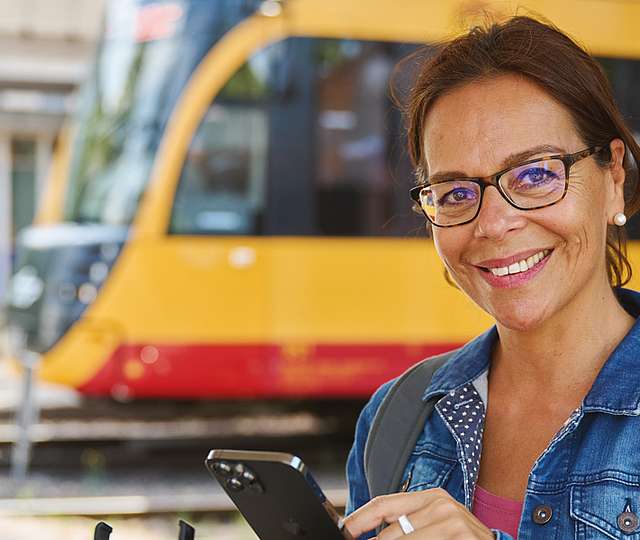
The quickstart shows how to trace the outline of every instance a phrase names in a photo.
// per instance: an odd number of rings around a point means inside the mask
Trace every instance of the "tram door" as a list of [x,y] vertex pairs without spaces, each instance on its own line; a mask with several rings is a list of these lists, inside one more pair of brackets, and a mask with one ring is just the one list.
[[272,329],[281,344],[280,355],[281,376],[286,385],[312,395],[335,396],[369,392],[375,371],[390,373],[376,342],[392,340],[383,329],[388,330],[388,320],[403,321],[410,292],[404,270],[389,256],[399,239],[390,242],[392,236],[407,237],[417,226],[406,197],[411,178],[399,131],[399,116],[389,97],[389,79],[397,62],[410,48],[391,43],[348,40],[298,38],[285,41],[292,63],[290,95],[304,96],[294,121],[278,113],[273,119],[282,125],[274,130],[283,142],[272,147],[272,184],[275,191],[270,215],[274,232],[283,237],[271,254]]

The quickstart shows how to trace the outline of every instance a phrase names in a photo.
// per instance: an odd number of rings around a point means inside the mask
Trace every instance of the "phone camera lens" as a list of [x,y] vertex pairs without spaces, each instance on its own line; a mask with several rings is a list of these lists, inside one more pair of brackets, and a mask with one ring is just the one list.
[[238,492],[243,490],[244,486],[242,482],[238,479],[234,477],[227,480],[227,485],[230,490]]
[[255,481],[256,479],[255,475],[250,471],[246,470],[242,473],[242,479],[247,482],[250,483]]
[[236,475],[241,476],[242,476],[245,471],[245,468],[243,464],[241,463],[236,463],[233,468]]
[[232,470],[231,466],[226,462],[222,461],[218,462],[215,462],[213,466],[215,471],[216,472],[221,475],[227,477],[231,476],[233,471]]

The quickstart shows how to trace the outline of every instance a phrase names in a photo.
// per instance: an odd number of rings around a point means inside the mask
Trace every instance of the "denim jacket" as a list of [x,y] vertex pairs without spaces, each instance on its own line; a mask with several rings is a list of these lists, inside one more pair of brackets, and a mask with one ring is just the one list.
[[[518,540],[617,539],[640,540],[640,322],[636,321],[633,327],[609,357],[582,403],[569,417],[534,463],[529,475],[518,533]],[[488,394],[487,377],[491,353],[498,336],[495,326],[458,351],[435,373],[422,398],[441,396],[425,425],[405,469],[403,485],[410,491],[441,487],[471,511],[482,446],[482,431]],[[367,435],[375,413],[393,381],[378,389],[363,410],[357,423],[355,440],[347,462],[347,476],[349,487],[347,514],[366,503],[370,497],[364,473],[363,456]],[[640,315],[640,292],[617,288],[616,293],[623,307],[636,319]],[[494,531],[497,539],[513,540],[506,532]],[[373,532],[360,537],[364,539],[374,536]]]

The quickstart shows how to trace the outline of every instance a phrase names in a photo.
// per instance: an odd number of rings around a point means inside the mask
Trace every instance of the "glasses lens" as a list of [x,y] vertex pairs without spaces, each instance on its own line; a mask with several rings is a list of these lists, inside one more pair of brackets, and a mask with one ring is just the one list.
[[430,220],[437,225],[444,226],[452,226],[473,219],[477,211],[479,205],[481,194],[480,186],[475,182],[454,180],[434,184],[422,188],[419,193],[420,206]]
[[499,180],[500,186],[511,201],[520,208],[526,209],[539,208],[559,201],[563,197],[566,183],[566,178],[564,163],[558,159],[552,159],[526,164],[512,169],[501,176]]

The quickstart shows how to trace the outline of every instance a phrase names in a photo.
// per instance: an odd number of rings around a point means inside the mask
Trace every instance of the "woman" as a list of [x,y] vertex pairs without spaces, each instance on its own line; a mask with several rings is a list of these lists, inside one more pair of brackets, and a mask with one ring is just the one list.
[[387,540],[407,535],[414,539],[567,538],[626,538],[628,534],[640,534],[640,375],[638,364],[640,294],[620,288],[629,279],[631,269],[625,257],[622,225],[638,208],[637,174],[631,155],[640,163],[640,150],[615,105],[605,75],[593,59],[558,29],[526,17],[518,17],[486,29],[477,28],[441,48],[421,69],[408,106],[410,151],[418,172],[418,186],[411,192],[427,218],[438,252],[452,280],[468,297],[497,320],[495,327],[454,354],[425,388],[425,397],[441,396],[407,465],[404,478],[409,491],[370,499],[363,470],[363,452],[369,425],[390,384],[381,387],[362,413],[347,466],[350,497],[345,525],[354,537],[370,538],[381,524],[389,523],[377,538]]

